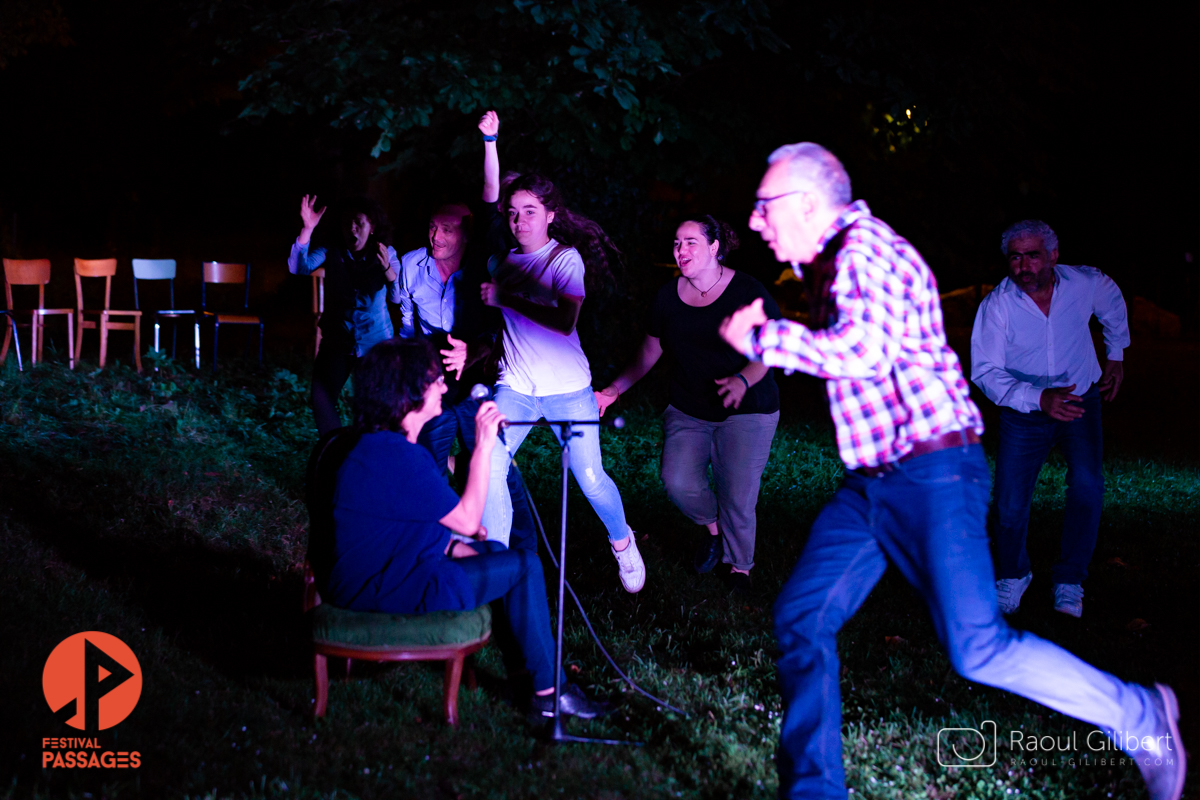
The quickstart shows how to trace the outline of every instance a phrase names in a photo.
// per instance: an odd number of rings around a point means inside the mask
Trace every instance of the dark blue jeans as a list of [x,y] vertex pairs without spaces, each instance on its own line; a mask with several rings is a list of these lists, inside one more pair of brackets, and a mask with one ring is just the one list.
[[[464,448],[467,453],[473,452],[475,444],[475,416],[482,402],[468,397],[453,406],[444,409],[442,414],[426,423],[421,430],[418,441],[431,452],[440,469],[446,470],[447,459],[456,437],[461,433]],[[512,529],[508,547],[516,549],[527,549],[536,553],[538,535],[524,484],[520,472],[514,464],[508,472],[507,485],[513,509]],[[469,469],[469,462],[465,459],[459,459],[456,469]]]
[[482,555],[455,560],[467,576],[474,590],[474,607],[497,600],[501,602],[508,626],[522,654],[525,666],[532,675],[535,691],[554,687],[555,642],[552,635],[545,584],[541,563],[535,552],[521,549],[508,550],[498,542],[479,542],[470,545]]
[[847,798],[842,761],[841,708],[836,634],[862,604],[891,560],[924,598],[938,636],[954,668],[967,679],[1008,690],[1106,730],[1131,731],[1137,736],[1148,735],[1156,723],[1152,691],[1103,673],[1060,648],[1033,635],[1009,628],[998,609],[985,523],[990,490],[988,465],[979,445],[942,450],[897,464],[894,470],[873,479],[852,471],[816,520],[799,561],[774,606],[775,630],[782,653],[778,665],[785,711],[778,762],[781,798]]
[[1087,577],[1087,568],[1096,545],[1104,493],[1102,453],[1101,399],[1098,387],[1094,386],[1082,396],[1083,416],[1071,422],[1056,421],[1041,411],[1025,413],[1002,407],[1000,419],[1000,445],[996,462],[994,548],[997,578],[1022,578],[1031,571],[1026,545],[1032,497],[1039,473],[1053,446],[1058,445],[1067,463],[1066,504],[1059,559],[1052,569],[1052,583],[1079,584]]

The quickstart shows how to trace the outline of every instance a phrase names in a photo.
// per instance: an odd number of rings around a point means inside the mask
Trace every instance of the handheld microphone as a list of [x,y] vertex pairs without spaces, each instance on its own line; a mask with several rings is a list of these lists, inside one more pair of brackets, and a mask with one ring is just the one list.
[[492,392],[483,384],[475,384],[471,389],[469,395],[471,399],[478,400],[484,400],[488,399]]

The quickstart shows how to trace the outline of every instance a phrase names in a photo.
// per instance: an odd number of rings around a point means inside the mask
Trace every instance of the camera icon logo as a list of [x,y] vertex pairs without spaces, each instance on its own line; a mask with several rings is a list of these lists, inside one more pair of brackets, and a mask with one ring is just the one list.
[[998,756],[997,741],[998,735],[997,722],[985,719],[978,728],[941,728],[937,735],[937,760],[940,765],[947,768],[988,768],[996,765]]

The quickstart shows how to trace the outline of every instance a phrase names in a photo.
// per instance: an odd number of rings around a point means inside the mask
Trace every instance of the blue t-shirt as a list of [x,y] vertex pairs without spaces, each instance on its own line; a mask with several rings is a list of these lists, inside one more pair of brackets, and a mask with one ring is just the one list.
[[473,589],[462,569],[445,553],[451,532],[438,522],[460,502],[439,471],[430,452],[395,432],[364,433],[338,470],[333,505],[334,533],[334,558],[324,599],[335,606],[353,610],[408,614],[474,608]]

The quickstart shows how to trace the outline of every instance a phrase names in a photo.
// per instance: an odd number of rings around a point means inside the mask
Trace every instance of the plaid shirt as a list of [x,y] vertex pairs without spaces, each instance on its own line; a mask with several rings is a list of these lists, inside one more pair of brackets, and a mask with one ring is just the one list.
[[771,320],[752,333],[746,350],[770,366],[802,371],[825,379],[840,453],[849,470],[897,461],[911,451],[915,443],[957,430],[972,429],[981,435],[983,425],[956,356],[946,342],[935,277],[913,246],[875,216],[861,199],[849,205],[818,242],[821,249],[843,229],[852,225],[836,258],[833,289],[838,318],[829,328],[816,331],[787,320]]

